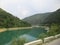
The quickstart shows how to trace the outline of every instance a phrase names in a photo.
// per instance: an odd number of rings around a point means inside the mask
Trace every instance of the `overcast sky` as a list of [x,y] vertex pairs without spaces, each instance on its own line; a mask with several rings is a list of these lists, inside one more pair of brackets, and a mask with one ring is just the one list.
[[57,10],[59,7],[60,9],[60,0],[0,0],[0,8],[1,8],[7,11],[8,12],[9,12],[15,16],[16,16],[22,19],[26,17],[30,16],[34,14],[39,13],[51,12]]

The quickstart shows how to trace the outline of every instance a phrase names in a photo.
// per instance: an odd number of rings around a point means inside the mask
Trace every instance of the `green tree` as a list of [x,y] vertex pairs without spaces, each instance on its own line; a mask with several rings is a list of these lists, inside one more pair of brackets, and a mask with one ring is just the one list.
[[17,42],[15,37],[12,41],[11,45],[17,45]]
[[51,24],[48,34],[51,36],[52,34],[53,36],[57,34],[59,30],[59,25],[57,24]]
[[42,39],[43,44],[44,42],[44,38],[48,36],[44,33],[43,33],[39,35],[39,39]]
[[17,38],[13,39],[12,43],[10,44],[13,45],[24,45],[25,41],[26,43],[25,38],[23,38],[15,39]]
[[21,38],[17,40],[17,45],[24,45],[25,41],[26,42],[25,38]]

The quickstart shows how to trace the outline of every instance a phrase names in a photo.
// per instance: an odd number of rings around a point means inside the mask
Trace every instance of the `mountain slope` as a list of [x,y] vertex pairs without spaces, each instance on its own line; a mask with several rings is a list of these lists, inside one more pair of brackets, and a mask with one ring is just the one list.
[[48,16],[45,20],[45,21],[42,22],[45,24],[50,24],[55,23],[60,24],[60,9],[59,9],[55,11]]
[[45,13],[37,14],[34,15],[23,19],[23,20],[28,22],[29,23],[33,25],[40,25],[46,17],[50,14],[52,13],[50,11],[49,13]]
[[0,8],[0,28],[7,28],[11,27],[9,28],[14,27],[20,27],[31,26],[29,23],[23,21],[9,13]]

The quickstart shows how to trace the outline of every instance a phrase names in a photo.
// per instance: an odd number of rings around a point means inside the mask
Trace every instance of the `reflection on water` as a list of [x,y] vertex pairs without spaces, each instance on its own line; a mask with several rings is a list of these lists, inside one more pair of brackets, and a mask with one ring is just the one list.
[[27,43],[28,42],[38,39],[32,36],[27,34],[23,34],[25,35],[21,35],[20,38],[22,38],[22,37],[26,39]]

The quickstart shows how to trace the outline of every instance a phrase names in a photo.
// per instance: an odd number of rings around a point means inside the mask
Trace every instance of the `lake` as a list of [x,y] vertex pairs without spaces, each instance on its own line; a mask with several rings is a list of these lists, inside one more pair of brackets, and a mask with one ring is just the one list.
[[20,37],[26,38],[26,41],[29,42],[36,40],[37,40],[40,34],[43,33],[48,32],[42,28],[32,28],[30,29],[25,29],[13,30],[10,31],[8,30],[4,32],[1,32],[0,35],[0,45],[3,45],[7,43],[12,42],[10,41],[16,37],[17,38],[22,38]]

